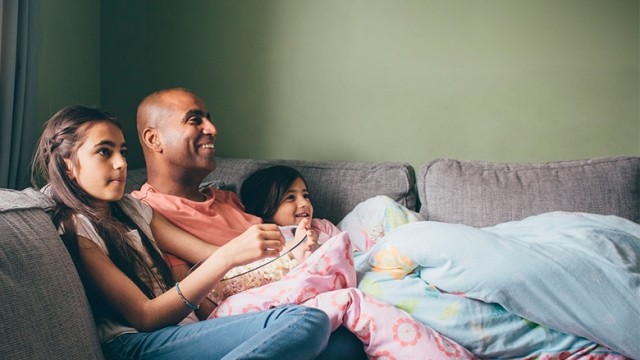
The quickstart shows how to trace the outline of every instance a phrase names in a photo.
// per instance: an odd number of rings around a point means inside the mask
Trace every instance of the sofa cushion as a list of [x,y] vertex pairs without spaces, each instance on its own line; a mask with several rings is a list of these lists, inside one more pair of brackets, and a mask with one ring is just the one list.
[[[204,183],[209,182],[223,189],[238,192],[243,181],[248,175],[260,168],[278,164],[291,166],[297,169],[304,176],[312,196],[315,217],[327,219],[336,224],[359,203],[377,195],[387,195],[402,205],[412,210],[416,210],[417,195],[415,191],[415,172],[409,164],[401,162],[350,162],[328,161],[272,160],[266,160],[231,158],[217,158],[217,169],[206,177]],[[137,189],[144,183],[145,173],[144,168],[131,171],[128,175],[127,192]]]
[[216,170],[208,176],[206,180],[216,180],[224,182],[226,188],[238,192],[243,180],[251,173],[260,168],[278,164],[287,165],[295,168],[304,176],[310,191],[314,207],[314,217],[326,219],[336,224],[360,202],[377,195],[386,195],[410,209],[415,210],[417,197],[415,193],[415,174],[412,167],[406,163],[396,162],[356,162],[280,160],[228,159],[218,159],[218,165]]
[[53,224],[45,210],[52,208],[52,200],[32,189],[26,189],[22,191],[0,189],[0,290],[0,312],[2,319],[0,326],[0,359],[42,359],[46,358],[99,359],[103,358],[92,316],[80,281],[72,261]]
[[146,181],[146,168],[140,168],[127,171],[127,178],[125,186],[125,192],[130,193],[136,190],[139,190]]
[[611,157],[584,160],[549,162],[545,163],[497,163],[443,159],[434,160],[419,166],[418,189],[421,204],[420,214],[429,220],[464,224],[481,227],[518,219],[550,211],[574,211],[617,215],[640,223],[640,157]]

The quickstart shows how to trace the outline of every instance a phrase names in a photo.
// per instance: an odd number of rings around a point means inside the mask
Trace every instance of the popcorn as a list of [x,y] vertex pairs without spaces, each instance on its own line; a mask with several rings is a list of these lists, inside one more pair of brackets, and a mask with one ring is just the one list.
[[246,290],[255,288],[281,279],[293,268],[299,264],[298,261],[289,256],[285,255],[275,259],[270,258],[261,260],[245,265],[236,267],[230,270],[207,297],[211,301],[217,305],[221,303],[226,298]]

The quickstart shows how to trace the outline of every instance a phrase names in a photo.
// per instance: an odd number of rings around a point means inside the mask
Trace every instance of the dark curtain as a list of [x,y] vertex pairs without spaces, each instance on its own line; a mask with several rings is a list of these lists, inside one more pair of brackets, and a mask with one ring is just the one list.
[[38,59],[37,52],[38,46],[39,0],[0,0],[0,162],[0,187],[6,188],[21,189],[29,185],[29,170],[34,148],[39,134],[40,127],[37,117],[37,104],[36,100],[37,88],[37,69]]

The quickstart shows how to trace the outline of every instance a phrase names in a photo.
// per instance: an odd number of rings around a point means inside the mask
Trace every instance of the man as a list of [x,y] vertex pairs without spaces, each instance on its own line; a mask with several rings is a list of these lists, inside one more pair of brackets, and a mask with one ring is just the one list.
[[[234,193],[212,189],[200,192],[199,185],[207,174],[214,170],[216,165],[215,152],[216,128],[210,121],[207,108],[201,99],[186,89],[168,89],[153,93],[145,98],[138,107],[137,120],[137,128],[145,159],[147,172],[147,181],[139,191],[133,192],[134,196],[147,203],[174,224],[213,245],[220,246],[239,236],[249,236],[257,238],[271,238],[280,236],[277,227],[267,224],[261,224],[261,219],[245,213],[239,200]],[[194,256],[190,259],[169,258],[175,274],[184,272],[189,264],[182,260],[194,262],[207,256],[210,252],[210,247],[201,242],[182,244]]]
[[[132,195],[148,204],[174,224],[208,243],[196,240],[180,244],[182,253],[189,253],[189,259],[169,258],[175,276],[179,279],[185,275],[190,265],[210,255],[211,245],[220,246],[234,238],[242,236],[251,239],[275,239],[283,236],[275,224],[263,224],[260,218],[244,213],[243,207],[235,193],[213,189],[200,190],[199,185],[207,175],[215,169],[215,144],[217,133],[205,103],[194,93],[184,88],[174,88],[157,91],[144,98],[138,107],[137,116],[137,131],[143,150],[147,172],[147,182]],[[327,350],[320,357],[328,359],[366,359],[362,344],[353,334],[341,327],[332,334]]]

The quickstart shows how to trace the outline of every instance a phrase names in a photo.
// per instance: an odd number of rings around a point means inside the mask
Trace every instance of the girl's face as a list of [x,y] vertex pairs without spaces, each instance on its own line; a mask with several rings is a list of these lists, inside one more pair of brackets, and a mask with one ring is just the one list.
[[282,226],[299,224],[303,218],[307,218],[311,219],[313,215],[313,207],[310,201],[308,192],[305,183],[301,178],[297,178],[284,195],[283,199],[280,204],[272,219],[275,224]]
[[106,202],[119,200],[123,197],[125,185],[127,166],[126,158],[127,148],[122,131],[114,123],[103,121],[90,125],[86,132],[84,141],[77,149],[75,162],[66,158],[69,177],[76,182],[84,191],[95,199]]

